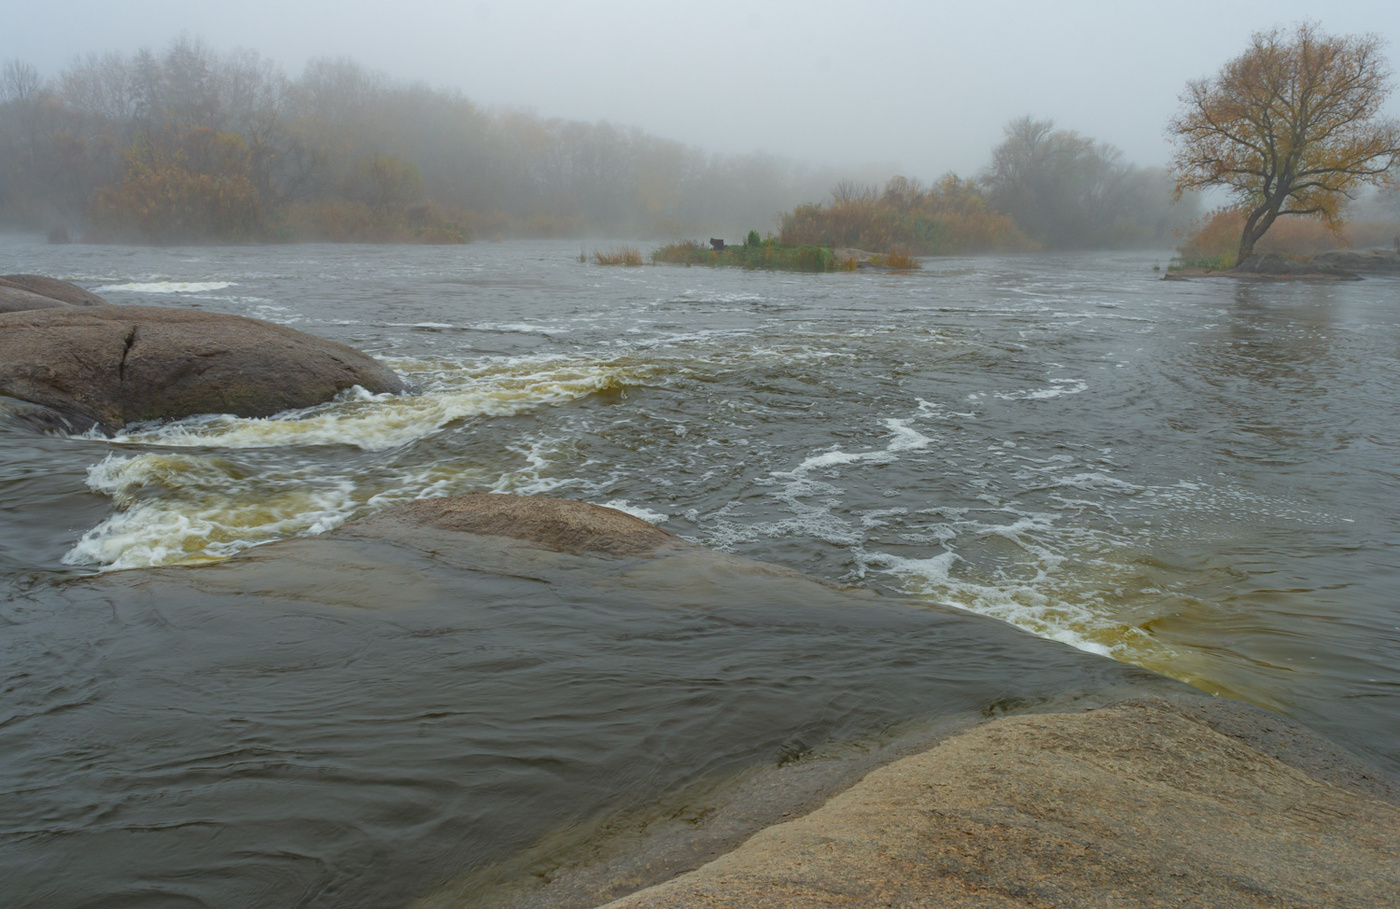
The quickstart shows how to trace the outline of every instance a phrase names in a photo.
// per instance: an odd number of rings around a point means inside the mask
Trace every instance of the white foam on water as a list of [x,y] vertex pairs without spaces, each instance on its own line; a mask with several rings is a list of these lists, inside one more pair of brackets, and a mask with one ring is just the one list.
[[412,500],[474,492],[500,492],[533,495],[552,493],[573,481],[550,475],[558,442],[535,440],[514,448],[505,465],[468,467],[454,461],[338,473],[289,460],[251,466],[215,456],[162,452],[125,456],[111,455],[89,470],[88,487],[112,499],[116,512],[86,533],[64,557],[64,563],[112,570],[220,560],[262,543],[322,533],[357,517]]
[[1024,390],[1006,393],[994,393],[995,397],[1004,400],[1043,400],[1082,393],[1087,390],[1088,386],[1083,380],[1071,379],[1051,379],[1051,388]]
[[703,517],[693,509],[686,511],[687,519],[704,526],[704,544],[721,549],[728,549],[763,538],[804,536],[858,551],[871,521],[878,522],[885,517],[903,513],[904,509],[885,509],[871,512],[862,518],[863,526],[859,527],[835,512],[843,490],[829,482],[811,476],[816,471],[829,471],[848,465],[886,465],[896,462],[902,453],[925,449],[936,441],[909,426],[912,420],[891,418],[883,422],[891,437],[885,448],[859,452],[829,451],[806,457],[791,470],[774,471],[759,484],[775,487],[772,497],[788,509],[791,516],[774,521],[752,523],[743,521],[739,505],[730,505]]
[[254,478],[223,459],[171,454],[147,454],[134,457],[109,456],[89,470],[88,487],[112,498],[120,510],[85,534],[63,559],[65,563],[119,569],[223,558],[259,543],[306,533],[317,533],[339,524],[356,506],[354,483],[349,478],[317,477],[306,471],[293,471],[279,483]]
[[1068,579],[1056,577],[1056,571],[1066,557],[1030,541],[1026,532],[1034,528],[1044,529],[1040,520],[1023,518],[1005,527],[985,527],[982,533],[1005,538],[1024,547],[1029,564],[1021,566],[1030,576],[1016,577],[1010,573],[997,578],[974,580],[970,571],[960,571],[966,560],[951,548],[931,557],[917,559],[878,553],[865,555],[866,564],[896,578],[906,592],[1012,624],[1035,635],[1103,656],[1123,658],[1137,647],[1151,647],[1146,634],[1135,628],[1128,629],[1106,617],[1092,602],[1092,596],[1079,597]]
[[909,426],[910,420],[892,419],[885,420],[885,426],[894,436],[884,449],[859,452],[846,452],[834,450],[807,457],[791,471],[775,472],[774,476],[801,479],[814,470],[826,469],[853,463],[870,462],[880,464],[888,464],[897,460],[899,453],[927,448],[935,441]]
[[207,415],[163,424],[131,426],[113,438],[117,444],[243,449],[317,445],[346,445],[372,452],[400,447],[430,436],[452,423],[467,418],[508,416],[640,383],[659,373],[659,368],[619,361],[604,362],[551,358],[493,360],[477,367],[404,361],[393,363],[400,373],[424,387],[417,395],[372,394],[356,386],[328,403],[267,418],[244,418],[227,415]]
[[492,332],[515,333],[533,333],[549,335],[570,333],[573,329],[568,327],[561,327],[534,323],[516,322],[509,322],[489,323],[478,323],[466,326],[474,330]]
[[628,499],[614,499],[601,503],[606,507],[618,510],[653,524],[660,524],[669,520],[670,516],[664,513],[653,511],[641,506],[632,505]]
[[665,301],[671,303],[729,304],[740,303],[762,303],[766,301],[764,297],[750,293],[721,292],[713,291],[686,291]]
[[97,288],[95,292],[126,291],[130,292],[164,294],[171,293],[200,293],[224,289],[229,287],[238,286],[233,282],[196,282],[154,281],[107,285]]

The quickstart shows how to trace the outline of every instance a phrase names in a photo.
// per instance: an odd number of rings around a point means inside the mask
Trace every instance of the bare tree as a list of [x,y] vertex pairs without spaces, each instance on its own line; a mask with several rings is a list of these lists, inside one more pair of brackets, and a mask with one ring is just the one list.
[[36,69],[29,63],[17,60],[9,60],[0,72],[0,101],[9,102],[30,103],[37,100],[43,88],[43,80]]

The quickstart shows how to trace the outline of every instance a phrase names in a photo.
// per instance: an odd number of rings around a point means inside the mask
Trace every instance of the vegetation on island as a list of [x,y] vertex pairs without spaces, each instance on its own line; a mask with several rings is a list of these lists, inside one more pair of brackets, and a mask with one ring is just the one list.
[[743,245],[726,244],[722,249],[692,241],[673,242],[662,246],[651,253],[653,263],[738,267],[752,269],[821,272],[836,271],[844,266],[831,249],[817,245],[785,245],[772,236],[761,238],[756,230],[750,230]]
[[[1279,218],[1253,248],[1255,254],[1280,256],[1304,262],[1321,253],[1350,247],[1365,248],[1393,248],[1400,255],[1400,194],[1379,194],[1349,206],[1349,221],[1331,227],[1315,219],[1294,217]],[[1225,206],[1208,212],[1192,224],[1177,247],[1177,255],[1167,268],[1174,271],[1225,271],[1236,266],[1240,241],[1249,213],[1240,206]]]
[[802,204],[781,217],[780,242],[789,245],[809,244],[886,251],[900,249],[918,256],[1010,251],[1169,246],[1176,231],[1190,223],[1198,211],[1193,197],[1177,203],[1170,174],[1163,168],[1141,168],[1125,163],[1121,152],[1109,145],[1090,140],[1073,131],[1055,129],[1053,121],[1021,117],[1007,125],[1003,140],[993,151],[992,162],[975,181],[947,173],[934,187],[897,175],[880,188],[850,181],[839,183],[826,204]]
[[[1181,250],[1184,262],[1201,267],[1235,266],[1249,258],[1281,216],[1312,218],[1337,234],[1342,231],[1344,207],[1361,185],[1396,185],[1394,166],[1400,162],[1400,121],[1380,115],[1392,87],[1377,35],[1330,37],[1311,24],[1302,24],[1290,35],[1279,29],[1254,34],[1245,53],[1227,63],[1214,78],[1191,81],[1182,97],[1183,110],[1168,125],[1176,143],[1174,162],[1177,193],[1210,187],[1225,187],[1235,199],[1235,205],[1213,213],[1190,237]],[[1235,230],[1234,249],[1221,249],[1221,235]]]

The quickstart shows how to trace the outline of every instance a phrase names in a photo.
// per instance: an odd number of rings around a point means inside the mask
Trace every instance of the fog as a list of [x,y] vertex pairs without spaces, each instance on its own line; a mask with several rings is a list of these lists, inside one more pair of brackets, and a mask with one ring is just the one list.
[[[555,0],[450,3],[443,0],[191,3],[186,0],[72,1],[60,4],[9,4],[0,38],[0,60],[22,59],[50,77],[84,54],[163,47],[183,32],[222,50],[250,47],[295,74],[312,58],[344,55],[396,79],[458,89],[480,105],[525,108],[543,117],[633,125],[658,136],[724,153],[763,151],[824,165],[861,166],[931,178],[950,170],[969,175],[982,168],[1008,121],[1029,114],[1115,146],[1133,163],[1165,164],[1169,151],[1162,131],[1186,80],[1210,74],[1242,50],[1251,31],[1312,18],[1332,33],[1375,32],[1389,41],[1392,62],[1400,48],[1400,4],[1387,0],[1349,3],[1177,3],[1146,12],[1136,5],[1103,2],[978,4],[783,2],[562,2]],[[1400,116],[1400,99],[1392,98],[1388,110]]]

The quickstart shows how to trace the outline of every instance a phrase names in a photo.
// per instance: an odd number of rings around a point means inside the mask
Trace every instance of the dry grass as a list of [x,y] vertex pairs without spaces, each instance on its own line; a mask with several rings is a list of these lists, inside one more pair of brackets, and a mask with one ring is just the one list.
[[[1301,217],[1280,217],[1254,247],[1256,253],[1274,253],[1296,258],[1305,258],[1321,252],[1348,247],[1362,248],[1391,245],[1400,229],[1400,225],[1372,222],[1344,224],[1336,234],[1319,221]],[[1194,230],[1188,235],[1178,249],[1182,266],[1224,269],[1233,266],[1245,219],[1244,211],[1234,208],[1221,208],[1208,213],[1193,225]]]
[[879,263],[893,269],[906,270],[918,269],[922,267],[920,262],[916,259],[905,249],[897,247],[882,256],[878,257]]
[[606,252],[595,250],[594,257],[598,265],[635,267],[643,265],[642,254],[637,247],[625,246]]

